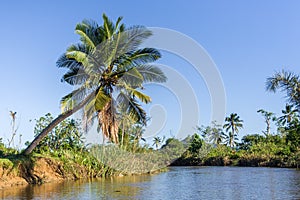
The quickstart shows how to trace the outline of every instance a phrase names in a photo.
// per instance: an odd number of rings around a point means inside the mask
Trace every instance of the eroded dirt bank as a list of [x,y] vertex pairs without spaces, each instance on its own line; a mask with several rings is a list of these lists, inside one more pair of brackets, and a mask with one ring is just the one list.
[[12,161],[8,159],[0,159],[1,164],[0,171],[0,190],[5,188],[15,186],[19,186],[31,184],[39,184],[51,182],[59,182],[59,181],[76,179],[86,177],[88,176],[88,172],[82,166],[78,165],[73,165],[69,167],[73,169],[68,171],[64,170],[61,162],[54,159],[41,157],[37,157],[37,158],[25,160],[16,161]]

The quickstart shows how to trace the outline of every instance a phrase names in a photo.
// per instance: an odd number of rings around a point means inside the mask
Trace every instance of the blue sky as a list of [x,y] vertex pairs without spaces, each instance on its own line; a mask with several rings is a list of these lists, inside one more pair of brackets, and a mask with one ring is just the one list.
[[[187,2],[174,0],[170,1],[115,1],[94,0],[82,1],[36,1],[32,0],[24,1],[11,0],[1,2],[0,10],[1,26],[0,39],[1,43],[0,54],[0,64],[1,68],[0,79],[1,90],[0,107],[0,135],[6,142],[10,135],[10,125],[9,110],[17,111],[18,122],[19,126],[18,133],[23,134],[23,142],[33,139],[33,120],[49,112],[56,116],[60,112],[59,105],[59,99],[73,89],[59,80],[65,71],[57,68],[55,64],[57,59],[69,45],[78,41],[78,37],[74,32],[75,25],[84,19],[93,19],[101,23],[101,16],[104,11],[112,20],[123,15],[123,22],[129,26],[134,25],[142,25],[150,27],[161,27],[176,30],[194,39],[206,50],[215,63],[221,75],[226,92],[226,114],[237,112],[244,121],[244,129],[240,132],[241,136],[250,133],[258,133],[265,128],[262,118],[256,111],[262,108],[279,114],[285,103],[283,93],[275,94],[265,92],[265,80],[276,71],[287,69],[299,74],[300,58],[300,1],[294,1],[255,1],[202,1],[192,0]],[[201,77],[193,76],[194,72],[189,64],[179,57],[163,52],[163,58],[159,63],[172,67],[184,75],[196,91],[201,114],[199,124],[207,124],[210,120],[210,101],[208,92],[204,82]],[[178,127],[178,111],[175,96],[163,97],[170,92],[161,93],[160,89],[154,90],[156,86],[152,86],[146,91],[153,96],[153,104],[165,104],[168,121],[163,131],[165,133],[171,131],[174,135]]]

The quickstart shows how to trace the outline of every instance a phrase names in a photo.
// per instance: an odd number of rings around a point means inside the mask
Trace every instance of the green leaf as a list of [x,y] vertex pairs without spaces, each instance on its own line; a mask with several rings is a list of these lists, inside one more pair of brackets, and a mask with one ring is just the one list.
[[151,102],[151,100],[150,96],[147,95],[135,89],[127,87],[126,89],[130,94],[131,96],[136,97],[144,103],[146,103],[146,104],[150,102]]
[[95,44],[93,43],[92,39],[89,38],[87,34],[83,31],[79,29],[75,29],[77,30],[75,32],[80,35],[82,39],[81,40],[83,41],[92,48],[95,48]]
[[157,82],[162,83],[167,81],[167,77],[165,75],[162,70],[157,67],[153,65],[141,65],[136,68],[138,71],[143,77],[144,82]]
[[96,111],[101,111],[104,107],[111,99],[111,97],[106,94],[105,93],[103,90],[99,90],[95,98],[95,107]]
[[62,98],[60,103],[61,109],[61,111],[62,113],[67,111],[73,108],[75,104],[75,102],[73,98],[71,97],[73,97],[73,93],[72,92]]

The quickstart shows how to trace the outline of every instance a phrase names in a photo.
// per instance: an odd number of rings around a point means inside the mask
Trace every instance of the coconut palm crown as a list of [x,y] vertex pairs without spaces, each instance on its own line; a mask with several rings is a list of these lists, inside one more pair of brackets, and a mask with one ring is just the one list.
[[142,26],[135,26],[127,28],[121,23],[122,17],[119,17],[115,24],[103,13],[103,24],[101,25],[92,20],[84,20],[80,23],[76,25],[75,32],[80,36],[80,43],[70,45],[64,54],[58,60],[56,65],[60,68],[66,68],[67,72],[62,76],[62,81],[69,84],[74,87],[73,91],[62,98],[61,103],[62,114],[60,115],[41,132],[24,152],[25,155],[29,154],[42,139],[59,123],[79,110],[82,110],[83,123],[86,130],[92,125],[94,120],[98,118],[98,130],[102,132],[111,142],[118,143],[118,131],[119,127],[118,118],[118,109],[125,110],[131,118],[142,125],[146,125],[146,114],[140,103],[148,103],[152,100],[149,96],[143,93],[143,84],[151,82],[166,82],[166,77],[160,68],[152,64],[161,57],[159,51],[153,48],[140,48],[140,45],[153,34],[146,28]]
[[235,143],[235,141],[237,134],[238,133],[240,128],[243,128],[243,120],[241,120],[239,116],[235,113],[231,113],[230,116],[226,117],[225,119],[225,123],[223,127],[224,129],[225,127],[226,132],[229,132],[228,141],[228,143],[230,147],[234,147]]
[[286,97],[288,101],[290,104],[295,106],[298,110],[299,113],[300,109],[300,78],[297,74],[284,70],[280,71],[282,72],[277,72],[271,77],[267,78],[266,85],[266,87],[267,91],[276,92],[279,88],[282,91],[286,92]]
[[166,78],[162,71],[156,66],[149,64],[155,61],[161,57],[160,53],[155,48],[139,48],[140,44],[151,35],[151,32],[144,27],[140,26],[125,28],[124,24],[120,24],[122,17],[118,18],[116,24],[110,21],[104,13],[103,18],[104,23],[100,27],[96,22],[89,20],[85,20],[81,23],[77,25],[75,31],[79,34],[81,42],[70,46],[57,62],[58,67],[68,68],[68,70],[61,80],[77,88],[74,91],[62,98],[61,103],[62,111],[65,112],[71,109],[84,99],[89,98],[83,109],[83,118],[84,126],[87,128],[92,124],[95,118],[98,118],[99,130],[113,142],[118,143],[118,114],[117,107],[121,108],[127,112],[136,122],[146,125],[146,114],[139,102],[149,103],[152,99],[142,92],[144,83],[151,82],[165,82]]

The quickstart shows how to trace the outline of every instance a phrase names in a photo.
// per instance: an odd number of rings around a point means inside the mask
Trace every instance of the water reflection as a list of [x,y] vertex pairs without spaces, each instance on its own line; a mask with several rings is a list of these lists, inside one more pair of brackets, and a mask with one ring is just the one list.
[[31,185],[25,186],[20,186],[13,188],[9,189],[1,190],[0,197],[7,199],[75,199],[93,199],[91,198],[100,199],[129,199],[139,195],[144,188],[141,187],[141,184],[146,181],[151,181],[151,175],[143,175],[141,176],[137,176],[115,177],[103,179],[93,179],[73,181],[67,181],[56,183],[47,183],[42,185],[32,186]]
[[168,172],[154,175],[118,177],[103,179],[95,179],[46,184],[39,186],[30,186],[1,190],[0,197],[7,199],[231,199],[300,199],[300,171],[293,169],[259,168],[225,167],[172,167]]

